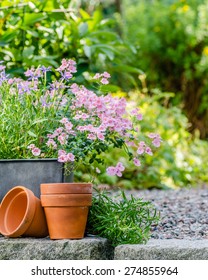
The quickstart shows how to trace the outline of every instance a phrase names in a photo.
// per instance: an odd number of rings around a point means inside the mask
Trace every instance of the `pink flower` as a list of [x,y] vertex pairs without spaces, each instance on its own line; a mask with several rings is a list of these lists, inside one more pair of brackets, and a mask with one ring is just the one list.
[[132,141],[128,141],[128,140],[124,142],[130,147],[136,147],[136,144]]
[[67,155],[61,154],[62,155],[58,156],[58,162],[63,162],[63,163],[67,162]]
[[119,177],[123,176],[122,175],[122,170],[123,172],[125,168],[121,162],[118,162],[116,166],[115,167],[113,166],[108,167],[106,170],[108,175],[112,176],[117,175]]
[[60,123],[65,124],[69,123],[68,122],[68,118],[64,117],[66,118],[62,118],[62,120],[60,120]]
[[76,67],[75,68],[76,63],[75,61],[71,59],[67,60],[68,59],[63,59],[62,62],[61,66],[55,70],[62,72],[66,70],[67,71],[70,73],[74,73],[77,72]]
[[148,137],[153,139],[159,136],[158,134],[154,133],[150,133],[149,132]]
[[97,73],[96,73],[93,78],[94,79],[99,79],[101,76],[101,74]]
[[102,84],[109,84],[109,82],[106,78],[102,78],[101,81]]
[[135,116],[135,114],[136,116],[138,112],[138,108],[134,109],[131,111],[131,114]]
[[65,142],[65,138],[63,138],[63,137],[59,135],[58,138],[58,140],[62,146],[63,145],[67,142]]
[[151,140],[152,139],[154,140],[152,142],[153,146],[158,147],[160,147],[160,145],[162,141],[161,136],[160,138],[159,134],[155,133],[149,133],[148,136]]
[[73,161],[75,161],[75,157],[72,153],[68,153],[67,156],[67,161],[75,162]]
[[49,139],[46,143],[47,146],[52,148],[55,149],[57,148],[57,145],[53,139]]
[[63,127],[61,127],[57,128],[54,132],[54,133],[56,136],[62,133],[63,129]]
[[143,154],[145,150],[144,151],[144,147],[139,147],[137,150],[137,154],[141,155],[142,154]]
[[159,138],[155,138],[152,142],[152,144],[156,147],[160,147],[161,141],[161,139]]
[[30,144],[27,148],[32,150],[33,148],[34,150],[35,146],[34,144]]
[[112,76],[107,72],[105,72],[101,75],[105,78],[110,78]]
[[134,157],[133,161],[136,166],[141,166],[141,163],[139,159],[135,158]]
[[92,133],[88,134],[87,138],[91,140],[95,140],[96,139],[96,135]]
[[150,147],[146,147],[145,152],[146,153],[150,155],[153,155],[152,151]]
[[125,168],[121,162],[118,162],[116,166],[117,170],[122,171],[126,170],[125,169]]
[[86,126],[79,126],[78,125],[77,130],[82,131],[86,131]]
[[89,115],[85,113],[82,113],[81,118],[81,119],[85,120],[89,118]]
[[58,150],[58,156],[62,155],[66,155],[66,152],[63,150]]
[[68,123],[65,123],[65,128],[67,133],[69,133],[71,130],[73,126],[74,125],[70,122],[66,122]]
[[67,155],[65,151],[63,150],[59,150],[58,153],[58,161],[60,162],[64,162],[62,163],[67,162]]
[[102,141],[106,140],[105,139],[104,135],[102,134],[104,133],[97,133],[97,138]]
[[143,118],[143,115],[141,114],[137,114],[136,117],[140,122]]
[[106,169],[108,175],[112,176],[116,175],[117,171],[116,167],[111,166]]
[[35,156],[39,156],[41,154],[41,150],[39,148],[35,147],[33,148],[32,149],[32,154]]
[[132,115],[136,117],[139,121],[143,119],[143,116],[140,112],[139,114],[140,109],[138,108],[136,108],[132,110],[131,113]]

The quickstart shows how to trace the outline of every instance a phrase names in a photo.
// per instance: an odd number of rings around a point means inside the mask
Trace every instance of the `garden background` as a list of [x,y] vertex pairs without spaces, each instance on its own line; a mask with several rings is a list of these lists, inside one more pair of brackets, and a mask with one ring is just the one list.
[[[137,103],[144,115],[144,119],[140,128],[142,132],[153,130],[161,135],[163,141],[162,145],[154,155],[147,158],[141,167],[136,167],[125,160],[122,154],[113,152],[107,155],[109,165],[114,165],[120,160],[126,168],[122,178],[110,177],[105,173],[97,174],[96,179],[98,183],[127,188],[174,188],[204,185],[208,182],[208,81],[208,0],[98,0],[72,0],[2,1],[0,3],[0,60],[3,60],[8,70],[8,74],[22,77],[27,68],[41,65],[58,67],[63,57],[76,59],[79,71],[76,75],[76,82],[91,87],[90,77],[97,72],[107,71],[112,75],[111,84],[104,88],[118,97],[125,96],[130,103]],[[88,181],[91,177],[89,168],[84,166],[75,173],[75,179]]]

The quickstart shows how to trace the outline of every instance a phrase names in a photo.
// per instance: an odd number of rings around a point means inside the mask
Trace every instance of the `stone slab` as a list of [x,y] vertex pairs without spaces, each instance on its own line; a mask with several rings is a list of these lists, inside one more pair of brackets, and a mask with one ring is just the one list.
[[0,236],[0,260],[100,260],[113,259],[113,249],[110,245],[107,239],[103,238],[95,237],[87,237],[82,239],[76,240],[51,240],[47,237],[48,238],[7,238]]
[[208,260],[208,240],[204,239],[205,240],[183,240],[171,239],[161,240],[153,239],[148,241],[148,243],[144,245],[120,245],[115,248],[114,257],[117,260]]

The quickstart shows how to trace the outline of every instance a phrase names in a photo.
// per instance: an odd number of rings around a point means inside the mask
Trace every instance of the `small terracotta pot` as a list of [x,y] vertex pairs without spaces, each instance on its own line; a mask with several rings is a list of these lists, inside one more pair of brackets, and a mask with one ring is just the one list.
[[0,231],[2,235],[9,237],[29,236],[32,237],[44,237],[48,235],[48,231],[47,224],[43,208],[42,208],[40,200],[36,197],[32,191],[22,186],[16,186],[9,191],[4,197],[1,203],[0,212]]
[[56,183],[52,184],[41,184],[41,203],[44,208],[46,216],[49,231],[49,235],[51,239],[80,239],[84,237],[85,230],[86,226],[89,207],[92,203],[92,184],[78,183]]

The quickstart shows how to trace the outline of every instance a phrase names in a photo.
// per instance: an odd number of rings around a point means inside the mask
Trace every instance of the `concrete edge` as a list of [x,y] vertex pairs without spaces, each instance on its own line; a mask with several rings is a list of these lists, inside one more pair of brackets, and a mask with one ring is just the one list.
[[114,260],[208,260],[208,239],[198,240],[190,240],[168,239],[151,239],[144,245],[120,245],[115,248],[114,255]]
[[6,238],[0,235],[0,260],[85,260],[154,260],[208,260],[208,239],[198,240],[188,240],[168,239],[164,240],[158,239],[151,239],[145,244],[120,245],[114,248],[111,245],[107,239],[95,236],[90,236],[77,240],[51,240],[48,238]]
[[110,244],[108,240],[104,238],[90,236],[82,239],[74,240],[69,240],[65,239],[61,240],[50,240],[49,237],[45,238],[8,238],[0,237],[0,260],[108,260],[114,258],[114,248]]

